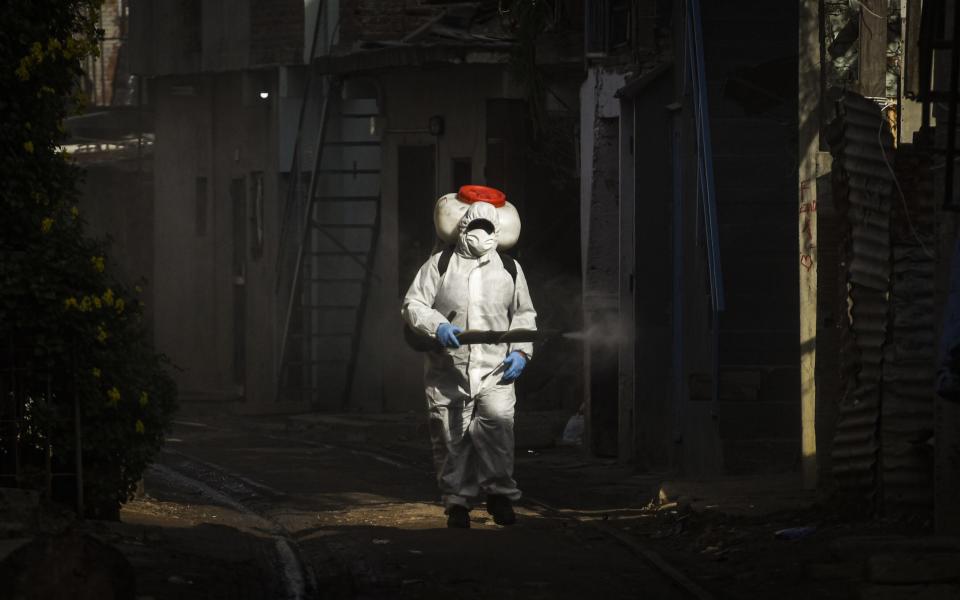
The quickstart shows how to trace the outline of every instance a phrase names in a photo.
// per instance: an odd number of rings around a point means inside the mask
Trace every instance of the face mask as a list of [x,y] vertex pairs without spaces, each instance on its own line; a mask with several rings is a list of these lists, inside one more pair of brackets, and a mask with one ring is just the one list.
[[481,229],[475,229],[467,232],[465,238],[465,242],[468,249],[473,256],[478,257],[482,256],[491,250],[497,245],[497,241],[495,235],[488,233]]

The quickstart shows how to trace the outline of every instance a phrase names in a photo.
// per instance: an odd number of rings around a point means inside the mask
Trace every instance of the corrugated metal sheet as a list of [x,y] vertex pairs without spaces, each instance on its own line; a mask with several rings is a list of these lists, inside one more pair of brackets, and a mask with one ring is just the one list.
[[932,449],[928,442],[933,430],[935,358],[934,287],[935,263],[920,244],[921,240],[930,252],[935,246],[934,202],[929,160],[924,155],[907,155],[899,153],[896,170],[906,201],[906,211],[898,196],[892,214],[893,270],[891,285],[891,309],[890,338],[885,352],[884,383],[881,417],[881,454],[884,512],[889,515],[926,515],[932,510],[933,476]]
[[[837,117],[831,125],[831,148],[834,158],[834,196],[848,227],[840,255],[846,271],[848,313],[841,359],[842,394],[833,450],[833,469],[839,488],[856,494],[867,510],[896,515],[928,513],[932,506],[932,452],[928,441],[933,430],[935,338],[934,327],[934,261],[921,246],[935,247],[933,194],[929,165],[927,158],[894,150],[878,105],[854,94],[846,94],[837,106]],[[883,154],[892,162],[898,152],[896,172],[906,199],[902,202]]]
[[888,130],[883,132],[883,150],[877,137],[882,125],[881,107],[855,94],[846,94],[837,104],[837,116],[829,128],[835,186],[833,196],[848,226],[841,253],[847,280],[847,316],[841,362],[841,396],[833,449],[833,471],[839,488],[854,494],[872,511],[878,498],[880,467],[880,429],[884,352],[887,336],[890,278],[890,213],[894,183],[882,153],[892,154],[892,144]]

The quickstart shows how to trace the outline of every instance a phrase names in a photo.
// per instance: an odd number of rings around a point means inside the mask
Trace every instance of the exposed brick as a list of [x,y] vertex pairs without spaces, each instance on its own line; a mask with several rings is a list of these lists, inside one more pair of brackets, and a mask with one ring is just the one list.
[[341,47],[349,47],[360,41],[378,41],[399,39],[418,28],[433,16],[441,7],[422,3],[418,0],[342,0],[341,9],[342,18],[340,43]]
[[250,59],[252,64],[275,64],[299,61],[301,57],[304,31],[304,13],[302,0],[253,0],[251,7],[251,48]]

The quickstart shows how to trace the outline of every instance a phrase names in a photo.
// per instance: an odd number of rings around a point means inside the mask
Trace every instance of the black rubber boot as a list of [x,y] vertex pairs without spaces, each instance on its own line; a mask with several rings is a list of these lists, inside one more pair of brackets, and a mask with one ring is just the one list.
[[516,521],[516,516],[509,498],[501,495],[489,495],[487,498],[487,512],[492,515],[495,523],[499,525],[506,526],[513,525]]
[[469,512],[466,508],[459,506],[451,506],[447,512],[448,516],[447,523],[448,528],[461,528],[465,529],[470,528]]

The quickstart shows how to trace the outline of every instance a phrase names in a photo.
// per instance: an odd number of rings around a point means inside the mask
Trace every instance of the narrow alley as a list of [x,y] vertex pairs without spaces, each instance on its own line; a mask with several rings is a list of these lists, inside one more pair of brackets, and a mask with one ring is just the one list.
[[[525,503],[519,511],[519,523],[510,529],[496,526],[482,510],[475,511],[471,531],[447,531],[426,454],[385,447],[318,443],[295,436],[220,427],[197,422],[178,422],[161,461],[146,474],[144,496],[127,505],[122,512],[123,532],[142,531],[142,539],[168,541],[140,558],[144,568],[138,572],[142,595],[184,598],[628,598],[679,599],[691,596],[613,538],[574,518],[553,515],[537,504]],[[566,506],[571,496],[591,496],[589,487],[575,484],[576,476],[568,474],[566,490],[556,478],[548,491]],[[530,469],[529,485],[536,486],[537,471]],[[263,588],[269,580],[276,587],[269,592]],[[152,568],[166,562],[168,569]]]
[[23,0],[0,3],[0,425],[0,600],[303,600],[332,599],[958,600],[960,591],[960,0]]

